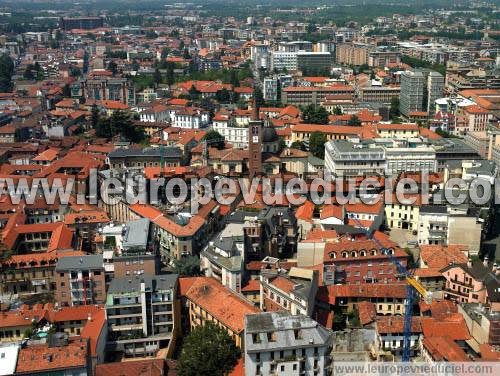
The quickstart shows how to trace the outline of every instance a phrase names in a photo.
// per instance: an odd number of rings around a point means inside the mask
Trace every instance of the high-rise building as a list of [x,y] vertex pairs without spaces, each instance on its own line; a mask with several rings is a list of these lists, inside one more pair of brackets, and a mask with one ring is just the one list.
[[439,73],[434,71],[430,71],[427,77],[427,103],[426,103],[428,115],[430,116],[434,115],[435,110],[435,106],[434,104],[437,99],[442,97],[443,95],[445,80],[444,76]]
[[103,27],[103,17],[70,17],[66,18],[60,18],[60,28],[65,29],[63,30],[80,29],[89,30],[98,28]]
[[318,75],[329,74],[332,64],[333,59],[331,52],[297,52],[297,68],[305,75]]
[[401,75],[400,111],[403,116],[409,117],[411,112],[427,112],[428,115],[432,115],[435,110],[434,101],[442,96],[444,85],[444,77],[438,72],[426,70],[414,70],[403,72]]
[[366,45],[354,44],[347,43],[349,44],[341,44],[337,45],[336,52],[336,62],[340,64],[353,65],[357,66],[361,65],[368,64],[370,48]]
[[423,110],[425,81],[425,77],[421,71],[408,71],[401,74],[400,99],[400,111],[402,115],[408,117],[411,112],[419,111]]
[[254,314],[250,314],[245,317],[245,375],[325,375],[329,374],[330,357],[333,333],[310,318],[302,315],[292,315],[287,312],[266,312]]

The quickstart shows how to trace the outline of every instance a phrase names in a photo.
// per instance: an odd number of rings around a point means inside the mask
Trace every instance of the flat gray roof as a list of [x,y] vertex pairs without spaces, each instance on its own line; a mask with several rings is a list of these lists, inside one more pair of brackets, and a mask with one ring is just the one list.
[[102,255],[83,255],[81,256],[73,256],[61,257],[58,261],[56,267],[56,271],[78,270],[81,269],[103,269],[103,259]]
[[153,291],[164,290],[170,290],[174,289],[178,278],[178,274],[161,274],[163,275],[149,276],[145,275],[137,276],[132,276],[129,278],[114,278],[109,285],[108,294],[123,294],[136,292],[140,293],[141,282],[144,281],[147,290]]

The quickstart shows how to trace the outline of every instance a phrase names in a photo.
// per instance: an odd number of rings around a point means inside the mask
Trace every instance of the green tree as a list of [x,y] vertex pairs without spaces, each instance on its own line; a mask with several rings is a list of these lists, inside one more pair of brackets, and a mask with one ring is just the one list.
[[216,94],[216,98],[219,103],[229,103],[231,100],[231,96],[229,92],[226,88],[223,88],[223,89],[217,92]]
[[334,109],[333,114],[336,115],[342,115],[343,113],[342,108],[340,106],[336,106]]
[[4,93],[5,92],[9,92],[13,89],[12,76],[14,72],[14,65],[13,61],[8,54],[2,54],[0,57],[0,92]]
[[361,121],[356,115],[352,115],[348,121],[348,124],[346,125],[353,126],[361,126]]
[[241,354],[239,349],[228,334],[227,331],[211,322],[207,321],[204,325],[196,328],[187,336],[183,344],[178,364],[179,376],[197,376],[202,375],[221,376],[229,374],[236,364]]
[[94,129],[96,129],[99,121],[99,111],[98,107],[94,104],[92,107],[91,112],[91,127]]
[[328,119],[329,113],[324,107],[320,106],[317,107],[311,104],[305,107],[302,112],[303,121],[307,123],[320,124],[328,124]]
[[322,159],[324,158],[325,146],[324,146],[327,140],[325,134],[320,132],[313,132],[310,137],[309,140],[309,151],[315,156]]
[[264,97],[262,91],[259,87],[255,87],[253,91],[253,95],[256,103],[259,108],[261,106],[265,104]]
[[112,115],[110,119],[110,125],[111,131],[113,135],[118,134],[123,138],[135,143],[139,143],[143,141],[146,137],[143,129],[135,126],[132,120],[128,114],[124,112],[120,111],[115,111]]
[[210,130],[212,131],[209,131],[204,135],[202,139],[203,141],[207,141],[207,146],[210,147],[210,146],[219,148],[220,149],[224,148],[225,142],[225,140],[223,136],[218,132],[214,130]]
[[230,74],[229,83],[235,87],[239,87],[240,85],[239,79],[238,77],[238,73],[236,70],[232,69],[230,72]]
[[116,75],[117,71],[117,65],[114,61],[110,61],[108,64],[107,69],[114,75],[112,76]]
[[191,59],[191,55],[190,55],[188,50],[186,47],[183,51],[183,58],[186,60]]
[[400,103],[400,101],[398,97],[393,97],[391,100],[389,115],[391,119],[393,119],[399,117],[400,113],[399,109]]
[[174,68],[175,67],[174,63],[170,62],[167,62],[166,71],[166,81],[169,86],[173,85],[175,83],[175,79]]
[[153,75],[153,79],[156,85],[160,84],[162,81],[162,76],[160,71],[158,70],[160,69],[155,69],[155,71]]
[[110,123],[109,119],[105,118],[100,118],[97,123],[95,128],[96,134],[97,137],[102,138],[111,138],[113,135],[110,125]]
[[301,151],[306,151],[306,148],[303,142],[299,141],[296,141],[292,143],[290,147],[296,149],[303,150]]
[[174,260],[174,264],[175,272],[181,276],[196,276],[200,275],[200,259],[195,256],[182,257],[184,258]]
[[199,98],[200,93],[193,84],[189,90],[189,97],[191,100],[195,100]]
[[35,80],[35,76],[33,72],[34,68],[34,67],[32,64],[28,64],[24,72],[23,77],[24,79],[29,80]]
[[165,48],[162,49],[161,54],[161,58],[162,60],[167,58],[169,54],[169,49],[165,47]]
[[77,67],[72,67],[70,70],[70,76],[73,77],[78,77],[82,75],[82,74],[81,70]]

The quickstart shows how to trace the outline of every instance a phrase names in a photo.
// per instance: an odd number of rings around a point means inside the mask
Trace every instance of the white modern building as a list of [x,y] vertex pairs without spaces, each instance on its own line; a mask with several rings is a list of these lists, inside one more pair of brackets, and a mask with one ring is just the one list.
[[245,375],[249,376],[260,375],[281,375],[285,376],[304,375],[329,375],[331,360],[330,356],[332,344],[333,333],[310,318],[302,315],[292,315],[282,312],[269,312],[247,315],[245,319]]

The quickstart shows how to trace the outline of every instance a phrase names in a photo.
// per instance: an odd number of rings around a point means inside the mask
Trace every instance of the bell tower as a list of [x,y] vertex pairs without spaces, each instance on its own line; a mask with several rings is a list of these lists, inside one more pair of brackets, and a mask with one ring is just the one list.
[[262,173],[262,132],[263,122],[259,118],[259,110],[256,103],[255,97],[253,103],[252,115],[251,119],[249,123],[248,131],[249,165],[249,179],[260,176]]

